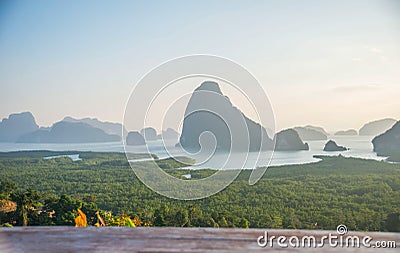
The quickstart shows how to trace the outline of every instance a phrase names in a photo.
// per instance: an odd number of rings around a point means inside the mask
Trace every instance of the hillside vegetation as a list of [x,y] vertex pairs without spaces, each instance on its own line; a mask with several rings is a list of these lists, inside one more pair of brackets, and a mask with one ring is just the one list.
[[[14,183],[23,191],[33,190],[40,195],[37,200],[39,206],[61,197],[75,203],[71,208],[69,216],[62,222],[55,222],[54,218],[46,221],[45,225],[60,224],[73,224],[71,215],[78,206],[91,206],[92,213],[97,209],[110,211],[114,214],[124,214],[139,218],[143,221],[158,226],[196,226],[274,228],[319,229],[335,229],[338,224],[346,224],[349,230],[376,231],[400,231],[400,165],[361,159],[338,157],[322,157],[320,162],[303,165],[294,165],[269,168],[264,176],[257,184],[250,186],[248,180],[251,171],[242,171],[238,178],[226,189],[211,197],[194,201],[183,201],[170,199],[156,194],[138,180],[123,155],[115,153],[83,153],[81,161],[73,161],[69,158],[43,159],[34,153],[21,152],[17,155],[0,154],[0,180]],[[193,179],[203,178],[215,172],[211,170],[202,170],[176,169],[185,165],[176,163],[173,159],[160,160],[160,164],[169,173],[177,177],[190,173]],[[4,199],[13,195],[3,189],[0,196]],[[44,225],[37,219],[36,223],[27,223],[33,225]],[[11,218],[2,214],[0,218],[4,219]],[[1,219],[2,224],[9,221]],[[145,166],[146,162],[141,162],[141,166]],[[22,224],[19,220],[15,225]],[[45,206],[51,209],[55,206]]]

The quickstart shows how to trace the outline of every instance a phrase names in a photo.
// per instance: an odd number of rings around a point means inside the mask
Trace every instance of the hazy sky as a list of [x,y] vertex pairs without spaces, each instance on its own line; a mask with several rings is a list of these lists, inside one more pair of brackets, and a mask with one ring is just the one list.
[[0,118],[5,117],[12,112],[31,111],[40,125],[48,125],[68,115],[75,117],[96,117],[102,120],[121,122],[126,101],[133,86],[145,73],[166,60],[189,54],[212,54],[229,58],[246,67],[261,82],[269,96],[274,109],[278,129],[299,125],[310,124],[324,126],[327,130],[358,128],[367,121],[387,117],[400,118],[400,1],[389,1],[230,1],[59,1],[0,1]]

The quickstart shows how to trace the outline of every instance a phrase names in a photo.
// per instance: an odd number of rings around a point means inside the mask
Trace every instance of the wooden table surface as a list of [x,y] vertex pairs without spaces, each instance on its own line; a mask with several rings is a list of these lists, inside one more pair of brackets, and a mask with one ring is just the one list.
[[[19,252],[254,252],[269,252],[273,251],[284,252],[319,252],[379,252],[376,248],[351,248],[331,247],[325,243],[324,248],[295,248],[291,247],[283,248],[276,245],[276,240],[273,247],[260,247],[257,242],[258,237],[268,232],[268,237],[273,236],[296,236],[300,238],[304,236],[314,236],[319,242],[321,237],[330,233],[337,235],[335,231],[309,230],[275,230],[253,229],[225,229],[203,228],[173,228],[167,227],[163,228],[145,227],[134,228],[112,227],[88,227],[84,228],[66,227],[16,227],[12,228],[0,228],[0,253]],[[400,252],[400,233],[384,233],[374,232],[370,233],[356,232],[350,232],[346,235],[363,237],[368,235],[373,238],[373,243],[377,240],[396,241],[396,249],[380,249],[381,252]]]

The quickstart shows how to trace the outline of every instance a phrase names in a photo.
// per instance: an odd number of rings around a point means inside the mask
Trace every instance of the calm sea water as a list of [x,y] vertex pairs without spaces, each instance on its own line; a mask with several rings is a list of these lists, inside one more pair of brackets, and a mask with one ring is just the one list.
[[[211,159],[207,159],[209,155],[201,156],[192,156],[199,164],[192,168],[211,168],[218,169],[223,168],[227,169],[236,168],[254,168],[255,166],[278,165],[301,164],[319,161],[312,156],[316,155],[336,155],[340,154],[347,157],[354,157],[378,160],[383,160],[385,157],[378,157],[372,150],[372,145],[371,141],[374,136],[329,136],[333,140],[338,144],[350,148],[350,151],[332,152],[324,152],[323,148],[326,141],[307,141],[311,150],[305,151],[293,151],[287,152],[277,151],[273,153],[270,151],[261,152],[260,154],[256,152],[252,152],[248,154],[240,153],[232,153],[229,157],[229,153],[216,153],[211,155]],[[43,150],[66,151],[68,150],[79,151],[116,152],[124,152],[124,148],[121,142],[114,142],[110,143],[91,143],[69,144],[54,144],[0,143],[0,152],[26,150]],[[148,149],[144,146],[129,147],[129,152],[144,153],[148,152],[156,154],[161,158],[172,156],[185,156],[189,155],[184,153],[179,149],[174,147],[175,141],[170,141],[166,143],[166,149],[162,144],[162,140],[149,142]]]

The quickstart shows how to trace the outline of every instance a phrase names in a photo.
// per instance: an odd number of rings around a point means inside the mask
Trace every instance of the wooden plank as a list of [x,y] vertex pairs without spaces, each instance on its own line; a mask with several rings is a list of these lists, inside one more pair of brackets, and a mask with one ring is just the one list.
[[[116,227],[88,227],[84,228],[66,227],[17,227],[13,228],[0,228],[0,253],[19,252],[256,252],[276,250],[280,252],[292,252],[297,251],[306,252],[319,250],[315,248],[281,248],[276,243],[272,248],[268,246],[264,248],[257,245],[257,238],[266,232],[262,229],[225,229],[203,228],[175,228],[165,227],[161,228],[147,227],[130,228]],[[287,237],[296,236],[300,238],[304,236],[314,236],[320,241],[321,237],[330,233],[337,235],[335,231],[309,230],[267,230],[269,237],[274,236],[278,237],[283,235]],[[385,252],[398,252],[400,245],[400,233],[377,233],[350,232],[346,235],[363,237],[368,235],[375,240],[395,241],[397,249],[385,249]],[[327,252],[376,252],[376,248],[333,248],[326,244],[322,251]]]

